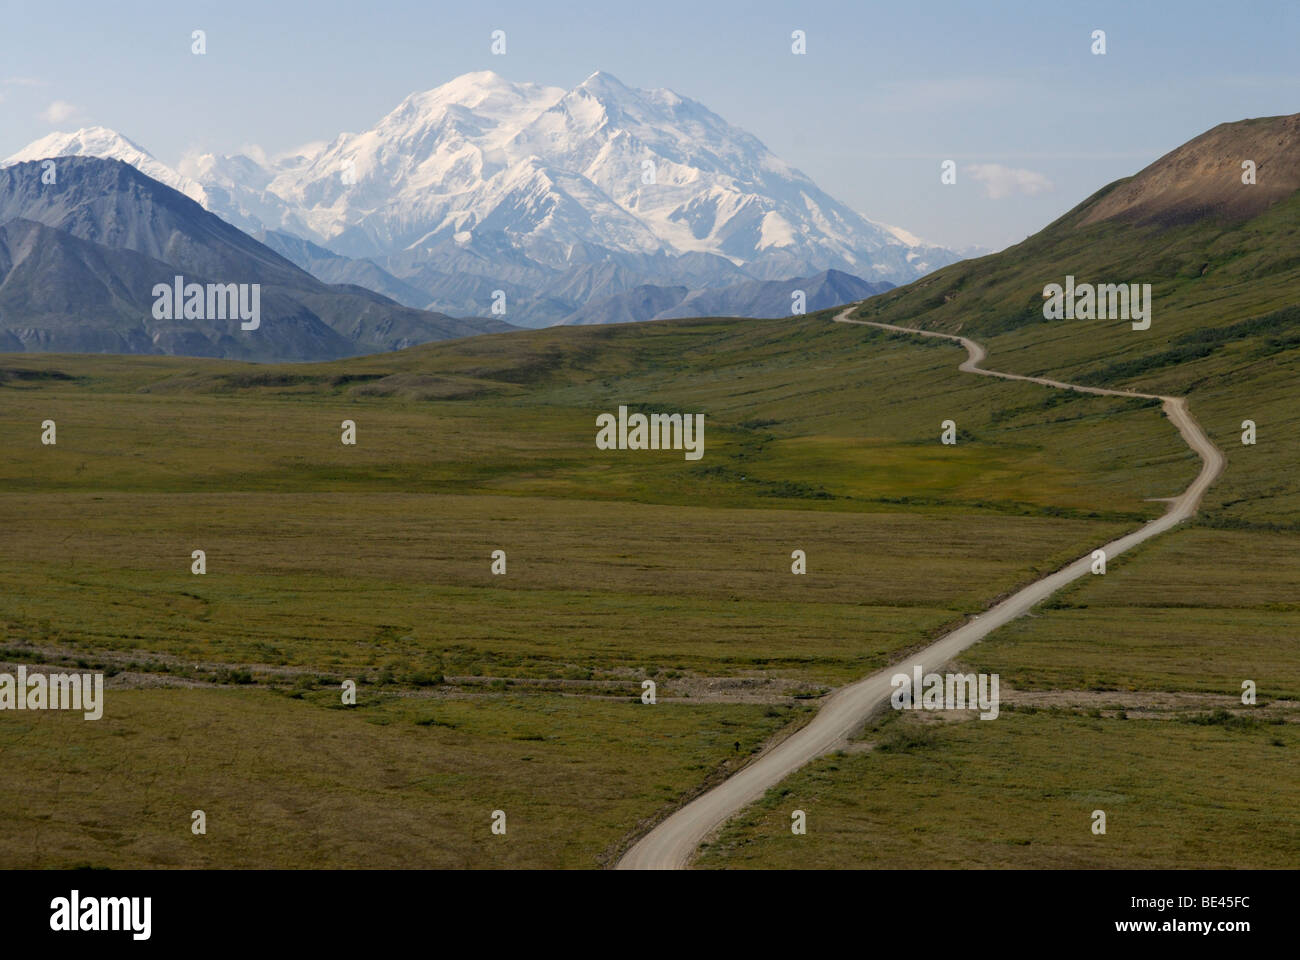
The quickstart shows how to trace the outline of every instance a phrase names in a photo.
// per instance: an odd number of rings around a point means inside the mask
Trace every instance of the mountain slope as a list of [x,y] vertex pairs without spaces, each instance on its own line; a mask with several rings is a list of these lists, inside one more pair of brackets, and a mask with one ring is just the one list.
[[409,247],[436,253],[444,242],[471,245],[499,234],[539,263],[559,267],[587,257],[571,249],[575,244],[622,253],[712,253],[755,268],[754,276],[770,278],[763,265],[770,260],[782,276],[795,265],[844,268],[872,278],[907,279],[951,254],[905,242],[898,232],[867,220],[823,193],[807,177],[770,153],[759,140],[732,126],[696,102],[666,90],[635,90],[599,71],[570,91],[509,82],[490,72],[465,75],[428,93],[412,95],[366,134],[340,136],[308,164],[277,175],[267,188],[302,210],[302,217],[331,248],[350,255],[375,255]]
[[[900,324],[906,317],[933,329],[990,336],[1047,326],[1098,357],[1135,354],[1165,345],[1173,335],[1208,324],[1220,326],[1247,312],[1263,312],[1296,302],[1300,288],[1300,224],[1296,216],[1300,178],[1300,139],[1295,138],[1299,115],[1226,123],[1169,153],[1134,176],[1109,184],[1041,231],[1000,253],[951,265],[870,301],[859,314]],[[1044,285],[1063,282],[1068,274],[1079,283],[1152,283],[1155,310],[1151,330],[1122,337],[1129,324],[1121,321],[1049,321],[1042,314]],[[1274,186],[1242,184],[1240,159],[1267,138],[1281,146],[1265,167]],[[1204,170],[1192,183],[1185,174],[1190,164]],[[1217,306],[1211,312],[1201,307],[1212,299]],[[1200,150],[1212,136],[1213,151]]]
[[[1114,219],[1140,224],[1177,225],[1211,217],[1239,220],[1253,218],[1300,188],[1300,115],[1221,124],[1167,154],[1091,206],[1078,223],[1084,225]],[[1254,163],[1255,184],[1243,184],[1243,162]]]
[[[209,321],[184,319],[158,320],[153,317],[152,285],[173,275],[175,267],[131,250],[111,248],[29,220],[15,219],[0,226],[0,349],[11,352],[142,353],[257,360],[274,359],[297,360],[345,356],[355,351],[354,343],[326,325],[310,311],[270,297],[263,299],[263,310],[275,316],[252,336],[241,332],[234,321],[217,330]],[[210,278],[191,273],[186,280],[203,283]]]
[[345,257],[293,234],[274,230],[262,230],[255,234],[254,238],[319,279],[331,284],[353,284],[381,294],[399,303],[418,309],[431,309],[428,294],[414,286],[398,279],[371,261]]
[[805,312],[820,310],[863,299],[888,290],[893,286],[885,281],[871,283],[840,271],[830,270],[814,276],[777,281],[749,280],[724,287],[693,291],[683,286],[674,287],[646,285],[590,303],[565,319],[565,324],[614,323],[700,316],[733,316],[749,318],[777,318],[791,315],[794,291],[802,291],[805,299]]
[[[1228,470],[1207,496],[1206,522],[1223,525],[1262,523],[1292,528],[1300,511],[1300,477],[1294,469],[1294,436],[1300,432],[1300,405],[1295,404],[1295,386],[1300,376],[1300,189],[1300,141],[1295,137],[1300,114],[1225,123],[1173,151],[1133,176],[1108,185],[1035,235],[998,254],[956,264],[862,303],[855,317],[968,335],[988,345],[990,366],[1027,375],[1189,397],[1194,413],[1229,458]],[[1069,275],[1079,284],[1151,284],[1151,328],[1135,331],[1127,320],[1044,319],[1044,285],[1063,284]],[[1258,184],[1241,183],[1241,159],[1260,156]],[[1246,419],[1256,423],[1268,441],[1248,446],[1241,439]]]
[[[261,284],[262,330],[241,332],[236,322],[212,320],[206,328],[189,330],[185,341],[204,355],[297,359],[324,358],[399,348],[421,342],[509,328],[499,321],[461,320],[407,308],[362,287],[326,285],[188,198],[120,161],[68,156],[58,160],[56,183],[42,184],[40,163],[22,163],[0,170],[0,225],[18,220],[34,221],[99,247],[138,254],[152,262],[147,272],[136,259],[117,285],[129,293],[118,305],[152,303],[152,287],[179,274],[191,282]],[[26,302],[11,299],[4,320],[7,328],[38,329],[40,318],[53,322],[44,305],[59,298],[60,273],[73,268],[65,267],[48,275],[48,284],[29,287]],[[92,302],[68,303],[63,306],[103,323]],[[169,352],[181,341],[166,336],[153,341],[151,352]],[[233,349],[224,338],[231,333],[249,341],[248,348]],[[52,234],[27,235],[29,242],[63,241]],[[33,332],[20,340],[38,348],[42,338]],[[98,334],[88,329],[87,348],[97,350]],[[281,323],[286,329],[271,336],[265,330]],[[202,332],[212,350],[192,340]],[[76,255],[88,263],[89,252],[78,246]],[[327,336],[314,327],[317,322],[338,336]],[[152,319],[151,308],[138,318],[142,323]]]
[[806,313],[826,309],[866,298],[892,288],[887,281],[869,282],[837,270],[827,270],[817,275],[778,281],[754,281],[725,288],[695,291],[676,307],[661,314],[661,318],[717,315],[725,307],[739,310],[736,315],[755,318],[791,316],[792,293],[798,289],[804,292]]
[[142,147],[115,131],[101,126],[96,126],[69,133],[55,132],[33,142],[0,163],[0,168],[14,164],[68,156],[87,156],[119,160],[134,167],[152,179],[162,183],[207,207],[210,200],[204,188],[196,180],[182,174],[158,160]]
[[662,286],[650,284],[643,284],[617,294],[591,302],[568,316],[561,322],[567,325],[577,325],[639,322],[653,319],[682,303],[692,293],[686,286]]

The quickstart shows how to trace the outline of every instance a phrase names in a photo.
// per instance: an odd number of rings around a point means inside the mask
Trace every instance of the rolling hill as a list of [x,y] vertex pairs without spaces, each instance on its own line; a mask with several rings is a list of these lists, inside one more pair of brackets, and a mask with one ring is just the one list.
[[[948,266],[924,278],[866,301],[854,316],[972,336],[989,346],[989,364],[995,368],[1075,382],[1186,395],[1219,446],[1229,450],[1230,468],[1208,496],[1205,508],[1222,523],[1270,522],[1296,529],[1300,503],[1300,480],[1293,469],[1300,408],[1294,401],[1300,354],[1300,114],[1225,123],[1175,149],[1135,175],[1106,186],[1035,235],[1000,253]],[[1044,285],[1063,282],[1068,275],[1083,283],[1150,283],[1153,297],[1151,328],[1137,332],[1124,320],[1048,320],[1043,317]],[[1244,450],[1239,435],[1244,420],[1254,420],[1270,439]],[[1241,160],[1257,157],[1257,183],[1243,183]]]

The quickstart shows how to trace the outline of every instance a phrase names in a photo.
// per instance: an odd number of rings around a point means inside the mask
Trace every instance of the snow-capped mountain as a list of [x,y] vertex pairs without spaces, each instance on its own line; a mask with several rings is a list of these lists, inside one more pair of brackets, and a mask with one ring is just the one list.
[[[197,199],[211,211],[247,231],[287,231],[349,258],[368,258],[391,276],[429,294],[429,309],[480,314],[490,308],[483,295],[502,288],[511,297],[511,320],[532,325],[554,322],[586,303],[572,293],[605,298],[644,284],[682,284],[693,289],[843,270],[869,281],[904,282],[959,258],[954,253],[868,219],[821,191],[807,176],[775,156],[755,137],[729,124],[697,102],[667,90],[632,90],[607,73],[597,72],[572,89],[513,82],[487,71],[466,74],[432,90],[410,95],[367,132],[347,133],[282,158],[208,155],[188,158],[175,172],[123,137],[101,128],[51,136],[24,149],[10,161],[73,153],[119,158]],[[348,265],[332,264],[337,281]]]
[[383,256],[402,250],[436,251],[447,242],[466,244],[498,234],[537,262],[559,267],[583,258],[589,246],[636,254],[710,253],[743,265],[774,259],[786,276],[790,260],[843,268],[865,277],[902,281],[934,267],[943,255],[902,232],[868,220],[822,192],[810,179],[772,154],[761,142],[694,102],[667,90],[635,91],[605,72],[596,72],[572,90],[511,82],[489,71],[464,75],[431,91],[411,95],[368,132],[340,136],[307,163],[277,173],[265,187],[293,207],[318,242],[350,256]]
[[[238,358],[248,360],[322,360],[402,348],[429,341],[507,330],[510,326],[494,318],[455,318],[403,306],[379,294],[350,285],[328,285],[189,198],[129,164],[114,159],[63,156],[58,162],[56,186],[46,185],[40,160],[0,168],[0,351],[29,351],[141,353]],[[156,285],[183,281],[256,288],[257,335],[249,336],[227,309],[214,310],[212,287],[192,305],[187,285],[185,310],[158,316]]]
[[301,234],[308,232],[290,208],[282,199],[265,189],[276,173],[270,161],[259,162],[243,155],[222,156],[206,155],[184,158],[179,166],[181,174],[203,184],[207,199],[204,204],[209,210],[248,232],[255,232],[268,226],[289,229]]
[[115,131],[104,127],[97,126],[78,130],[73,133],[52,133],[33,142],[0,163],[0,168],[20,163],[64,156],[87,156],[120,160],[133,166],[146,175],[182,193],[206,207],[209,201],[205,190],[197,181],[185,176],[158,160],[141,147]]

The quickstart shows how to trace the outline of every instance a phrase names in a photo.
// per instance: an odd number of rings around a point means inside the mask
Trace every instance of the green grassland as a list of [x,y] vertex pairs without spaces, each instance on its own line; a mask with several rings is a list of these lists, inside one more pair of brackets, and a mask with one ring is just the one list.
[[1300,600],[1295,591],[1300,579],[1300,556],[1294,535],[1192,527],[1144,544],[1109,567],[1106,575],[1089,577],[1062,590],[1033,617],[1015,621],[963,656],[980,671],[995,672],[1022,689],[1186,691],[1240,695],[1242,680],[1254,680],[1260,699],[1300,700]]
[[[1066,868],[1070,869],[1291,868],[1300,850],[1300,824],[1290,814],[1300,803],[1294,756],[1300,748],[1300,724],[1223,720],[1212,712],[1190,712],[1168,719],[1127,719],[1059,709],[1047,711],[1004,711],[996,720],[943,722],[889,712],[881,728],[866,733],[875,750],[826,756],[795,774],[732,822],[701,854],[698,865],[713,868]],[[799,808],[807,813],[807,833],[793,835],[790,814]],[[1106,834],[1094,836],[1092,813],[1099,809],[1106,813]]]
[[[1227,456],[1226,470],[1209,491],[1195,520],[1112,561],[1106,574],[1077,582],[963,654],[963,668],[999,674],[1008,685],[1069,700],[1092,694],[1142,706],[1157,692],[1191,698],[1154,719],[1057,715],[1006,712],[994,722],[956,724],[930,732],[916,750],[878,750],[822,760],[790,779],[726,830],[701,861],[710,866],[868,866],[1295,867],[1300,857],[1293,816],[1300,794],[1295,700],[1300,697],[1300,521],[1300,405],[1296,401],[1300,356],[1300,195],[1245,223],[1207,220],[1168,229],[1115,223],[1081,224],[1089,208],[1111,185],[1042,232],[1001,254],[956,264],[862,304],[856,317],[969,335],[987,345],[989,369],[1187,397],[1191,410]],[[1069,274],[1082,283],[1151,282],[1155,299],[1151,329],[1134,332],[1127,321],[1043,320],[1042,287]],[[1086,815],[1109,795],[1126,812],[1105,838],[1091,836]],[[1232,710],[1216,724],[1193,724],[1195,697],[1218,696]],[[1269,722],[1239,700],[1243,680],[1254,680]],[[809,836],[790,835],[789,808],[809,810]],[[1258,424],[1258,443],[1241,444],[1242,420]]]
[[[966,333],[988,346],[987,367],[1006,371],[1106,386],[1188,396],[1193,413],[1228,457],[1229,467],[1206,497],[1202,522],[1241,529],[1255,527],[1300,530],[1300,447],[1300,405],[1295,400],[1300,371],[1300,194],[1243,223],[1207,220],[1176,228],[1141,227],[1111,222],[1079,226],[1089,207],[1108,187],[1046,230],[1001,253],[944,268],[911,285],[868,300],[856,315],[866,319]],[[1150,330],[1134,331],[1125,321],[1043,320],[1042,291],[1045,283],[1062,283],[1068,273],[1085,283],[1151,282],[1154,303]],[[1259,436],[1255,446],[1241,445],[1241,422],[1255,420]]]
[[[1,749],[27,772],[0,804],[0,861],[7,865],[604,865],[633,834],[806,715],[807,698],[882,666],[1016,588],[1154,514],[1197,468],[1156,407],[1138,401],[1063,397],[1030,385],[995,384],[957,372],[961,350],[831,323],[825,314],[787,321],[694,320],[477,338],[333,364],[261,366],[172,358],[29,356],[4,358],[0,392],[0,661],[105,670],[112,676],[104,721],[42,715],[0,724]],[[706,413],[706,457],[692,464],[676,452],[596,452],[595,415],[618,406]],[[713,694],[714,677],[771,681],[760,699]],[[359,707],[333,710],[342,678],[359,681]],[[509,841],[488,834],[487,814],[504,807],[511,818]],[[214,825],[205,839],[188,834],[188,811],[204,808]],[[956,448],[938,444],[940,422],[953,417],[962,431]],[[639,703],[641,678],[659,682],[659,705]],[[357,421],[358,446],[339,443],[340,420]],[[807,551],[809,575],[790,574],[791,550]],[[39,444],[42,420],[58,422],[58,445]],[[191,550],[207,551],[207,574],[190,574]],[[508,555],[507,575],[490,574],[493,549]]]
[[[183,358],[0,356],[0,661],[90,666],[113,674],[104,721],[45,715],[0,721],[0,749],[25,771],[0,801],[0,865],[590,866],[607,865],[633,834],[804,718],[815,694],[887,664],[1019,586],[1158,514],[1200,467],[1154,402],[1085,396],[961,373],[959,347],[832,322],[825,313],[778,321],[691,320],[499,334],[326,364],[265,366]],[[969,660],[1024,689],[1232,693],[1241,678],[1257,679],[1263,699],[1293,695],[1300,684],[1293,589],[1297,540],[1293,386],[1300,345],[1279,331],[1300,264],[1283,251],[1295,228],[1278,208],[1243,227],[1189,227],[1157,237],[1126,228],[1060,226],[1003,256],[959,264],[864,304],[859,316],[970,333],[990,345],[988,367],[1183,394],[1229,459],[1199,521],[1146,545],[970,651]],[[1276,729],[1009,711],[993,723],[954,723],[896,748],[825,759],[795,776],[709,847],[707,865],[1196,865],[1281,862],[1289,834],[1275,811],[1295,808],[1294,724]],[[1034,321],[1042,286],[1069,273],[1096,282],[1151,279],[1157,286],[1152,330]],[[617,408],[706,414],[706,455],[596,451],[595,416]],[[1086,829],[1097,796],[1118,804],[1107,838]],[[811,813],[808,837],[789,836],[789,796]],[[764,697],[729,696],[720,679],[768,684]],[[358,707],[337,706],[340,679],[359,680]],[[487,832],[490,810],[508,810],[509,839]],[[209,837],[188,834],[188,812],[208,810]],[[659,705],[636,700],[645,677],[661,683]],[[1244,418],[1260,424],[1256,447],[1236,442]],[[791,550],[807,550],[809,575],[790,575]],[[942,420],[957,421],[960,443],[938,444]],[[208,574],[189,574],[191,550],[207,550]],[[339,444],[341,420],[357,422],[357,446]],[[40,445],[42,420],[58,422],[58,445]],[[493,549],[507,551],[507,576],[489,573]],[[1264,783],[1255,794],[1227,792],[1252,776]]]
[[[1,851],[6,868],[133,867],[463,868],[592,867],[605,863],[640,819],[735,768],[758,744],[807,708],[703,704],[664,709],[635,702],[503,693],[468,699],[360,696],[357,707],[344,709],[321,691],[294,698],[258,689],[132,690],[112,692],[102,721],[56,712],[13,714],[0,725],[0,749],[7,769],[23,773],[0,779]],[[495,809],[506,813],[506,835],[492,835],[489,822]],[[206,835],[191,833],[193,810],[206,814]]]
[[[17,587],[0,598],[0,623],[13,656],[115,654],[113,662],[179,661],[241,665],[259,675],[293,667],[374,680],[386,670],[400,683],[435,675],[631,680],[658,668],[705,676],[771,674],[815,685],[837,685],[883,665],[987,604],[990,597],[1049,571],[1124,528],[1121,523],[1023,516],[914,515],[897,511],[857,514],[625,504],[511,497],[395,494],[58,494],[41,497],[1,494],[0,579]],[[810,574],[791,575],[792,550],[806,551]],[[207,574],[192,575],[190,552],[206,550]],[[507,574],[492,575],[490,554],[506,550]]]
[[[828,323],[824,313],[787,321],[692,320],[495,335],[331,364],[258,367],[213,361],[32,356],[5,362],[0,424],[7,454],[0,466],[0,491],[109,490],[145,492],[332,491],[530,495],[725,507],[796,505],[801,509],[855,511],[906,504],[1057,516],[1068,515],[1128,520],[1156,515],[1161,508],[1143,499],[1175,493],[1195,475],[1195,459],[1145,402],[1113,398],[1075,398],[1031,385],[997,384],[958,372],[961,350],[947,345],[918,349],[915,339]],[[597,452],[594,447],[596,416],[623,404],[645,410],[705,413],[706,455],[693,463],[678,452]],[[430,399],[397,388],[416,372],[462,384],[460,400]],[[57,447],[39,445],[40,423],[49,418],[60,424]],[[940,423],[956,419],[963,443],[940,446]],[[343,418],[357,422],[358,444],[350,448],[338,442]]]
[[[692,321],[528,333],[433,345],[350,363],[269,367],[177,359],[34,357],[4,384],[0,421],[12,453],[0,469],[0,571],[19,588],[0,602],[9,645],[137,652],[212,661],[416,675],[578,676],[623,674],[659,667],[707,674],[766,669],[818,683],[843,683],[1162,508],[1146,498],[1175,493],[1194,473],[1195,461],[1149,403],[1107,398],[1070,398],[1036,386],[986,382],[955,370],[962,351],[830,323],[824,314],[795,321]],[[644,407],[706,411],[706,456],[695,464],[668,450],[641,455],[594,450],[594,413],[634,399]],[[474,378],[475,392],[463,400],[430,400],[376,394],[380,384],[410,368]],[[938,444],[939,422],[958,417],[963,441],[953,448]],[[507,551],[510,573],[491,577],[488,558],[494,548]],[[809,553],[811,576],[790,576],[793,549]],[[187,572],[193,548],[209,552],[207,576]],[[337,442],[344,417],[358,422],[357,447]],[[39,423],[59,422],[58,445],[39,445]]]

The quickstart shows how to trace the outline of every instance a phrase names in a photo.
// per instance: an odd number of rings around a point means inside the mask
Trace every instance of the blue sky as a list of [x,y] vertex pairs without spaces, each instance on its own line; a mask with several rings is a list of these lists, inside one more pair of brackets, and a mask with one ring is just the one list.
[[[173,166],[188,151],[234,152],[254,143],[271,153],[372,125],[411,91],[429,89],[470,70],[493,69],[507,78],[570,87],[600,68],[634,87],[670,87],[752,133],[832,194],[865,214],[944,245],[1002,247],[1035,231],[1107,182],[1130,173],[1218,122],[1300,111],[1300,2],[1127,2],[1111,3],[889,2],[628,2],[356,2],[276,0],[211,2],[6,3],[0,16],[0,157],[52,131],[94,124],[113,127]],[[938,174],[944,158],[958,163],[958,184],[944,187]],[[206,30],[208,55],[190,54],[190,33]],[[490,54],[490,33],[506,30],[507,55]],[[808,55],[789,52],[793,29],[806,31]],[[1092,30],[1106,30],[1107,55],[1090,53]]]

